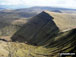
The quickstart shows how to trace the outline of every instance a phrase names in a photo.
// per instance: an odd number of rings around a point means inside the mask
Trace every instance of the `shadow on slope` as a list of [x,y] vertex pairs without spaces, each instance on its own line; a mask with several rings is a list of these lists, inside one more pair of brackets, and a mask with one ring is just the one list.
[[53,47],[57,48],[58,48],[58,49],[51,51],[54,52],[76,52],[76,29],[74,29],[64,32],[60,33],[55,37],[53,42],[52,43],[50,38],[48,42],[47,40],[45,47],[46,45],[46,48],[55,48]]
[[[12,41],[24,42],[30,44],[35,45],[39,45],[40,47],[41,44],[38,44],[42,42],[43,43],[49,40],[50,38],[54,37],[59,31],[58,27],[56,25],[53,20],[54,18],[45,12],[43,10],[43,12],[36,16],[31,18],[28,23],[25,24],[20,30],[15,33],[11,39],[12,39]],[[51,40],[53,41],[54,39],[54,38]],[[42,46],[43,45],[45,44],[42,44]]]

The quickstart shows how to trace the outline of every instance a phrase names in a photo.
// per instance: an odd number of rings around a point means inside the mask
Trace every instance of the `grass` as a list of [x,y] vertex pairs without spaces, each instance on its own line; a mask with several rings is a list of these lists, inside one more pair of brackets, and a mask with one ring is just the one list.
[[[7,57],[7,54],[9,56],[10,53],[11,56],[16,57],[18,56],[18,57],[36,57],[36,56],[44,57],[44,55],[49,55],[50,54],[50,51],[51,49],[47,49],[45,47],[42,47],[42,46],[32,46],[32,45],[24,44],[24,43],[13,43],[13,42],[8,42],[7,44],[5,44],[6,42],[3,42],[0,44],[1,47],[0,48],[3,48],[3,50],[5,50],[5,52],[0,52],[0,56],[2,54],[3,56]],[[0,51],[2,51],[2,49],[0,49]],[[40,54],[40,55],[37,54]],[[3,45],[5,45],[3,46]],[[2,45],[2,46],[1,45]],[[52,48],[53,49],[53,48]]]

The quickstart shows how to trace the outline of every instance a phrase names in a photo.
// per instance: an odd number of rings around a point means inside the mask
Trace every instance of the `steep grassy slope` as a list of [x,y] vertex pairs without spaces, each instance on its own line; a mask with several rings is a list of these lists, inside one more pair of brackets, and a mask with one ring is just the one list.
[[45,41],[49,39],[50,38],[54,37],[55,36],[61,31],[62,32],[73,29],[74,27],[75,29],[76,23],[75,15],[65,14],[55,13],[46,11],[44,12],[43,12],[36,16],[31,18],[28,23],[27,23],[17,32],[15,34],[12,38],[15,42],[17,40],[21,42],[26,42],[33,43],[37,45],[39,41],[40,42]]
[[[16,41],[16,38],[17,38],[17,40],[19,40],[23,42],[23,41],[25,42],[28,41],[32,43],[34,42],[39,42],[41,40],[41,41],[44,39],[45,40],[47,36],[47,40],[49,37],[51,37],[59,31],[58,27],[56,26],[56,24],[54,23],[54,21],[53,21],[53,17],[50,16],[50,15],[46,14],[45,12],[40,13],[40,14],[34,17],[31,18],[28,23],[27,23],[16,33],[18,35],[14,37],[13,35],[14,41]],[[27,33],[26,35],[25,33]],[[33,41],[33,39],[35,40]],[[46,16],[44,17],[44,16]],[[53,31],[55,31],[53,32]],[[51,33],[53,33],[51,34]],[[51,35],[49,36],[49,35]],[[17,33],[18,33],[18,34]],[[23,39],[22,39],[23,38]],[[32,41],[33,41],[33,42]]]

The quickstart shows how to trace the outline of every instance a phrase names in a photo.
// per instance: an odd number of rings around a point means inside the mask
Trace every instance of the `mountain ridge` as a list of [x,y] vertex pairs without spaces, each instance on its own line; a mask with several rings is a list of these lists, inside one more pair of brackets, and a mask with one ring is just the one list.
[[[60,13],[56,13],[47,11],[44,11],[39,14],[31,18],[30,18],[29,22],[24,25],[23,26],[11,39],[14,41],[16,41],[16,38],[18,40],[22,42],[26,42],[26,41],[30,43],[38,43],[38,40],[39,42],[41,37],[41,41],[43,38],[45,41],[46,38],[49,39],[47,38],[52,37],[57,34],[61,32],[65,32],[70,30],[75,29],[76,24],[76,20],[74,18],[73,20],[69,19],[70,17],[67,18],[66,16],[67,14],[66,15],[62,14],[62,16]],[[20,38],[20,37],[24,39],[25,39],[25,41],[21,39],[22,40],[19,40]],[[71,24],[72,21],[74,21],[72,25]],[[33,42],[31,41],[36,40]],[[25,32],[26,35],[24,35]],[[66,26],[65,24],[66,22]],[[68,15],[69,17],[69,14]]]

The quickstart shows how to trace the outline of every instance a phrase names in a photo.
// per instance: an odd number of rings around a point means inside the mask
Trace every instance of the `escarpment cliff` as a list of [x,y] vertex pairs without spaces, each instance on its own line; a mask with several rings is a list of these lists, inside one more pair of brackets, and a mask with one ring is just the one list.
[[[48,44],[49,41],[49,45],[52,44],[52,46],[54,42],[55,43],[58,45],[62,43],[63,45],[63,43],[64,42],[68,42],[68,40],[69,42],[68,37],[72,37],[73,36],[72,33],[70,33],[71,30],[76,29],[75,27],[76,25],[76,20],[74,17],[73,19],[74,15],[72,16],[70,14],[66,14],[62,13],[64,14],[58,13],[57,13],[46,11],[44,11],[39,14],[31,18],[30,19],[27,23],[23,25],[23,26],[20,30],[15,33],[11,39],[13,40],[11,41],[25,42],[29,44],[37,45],[41,45],[39,46]],[[57,38],[58,40],[55,42],[55,41]],[[74,33],[76,33],[75,31]],[[61,40],[59,40],[60,38]],[[63,41],[63,42],[62,42],[60,41]],[[72,35],[69,35],[70,34]]]

